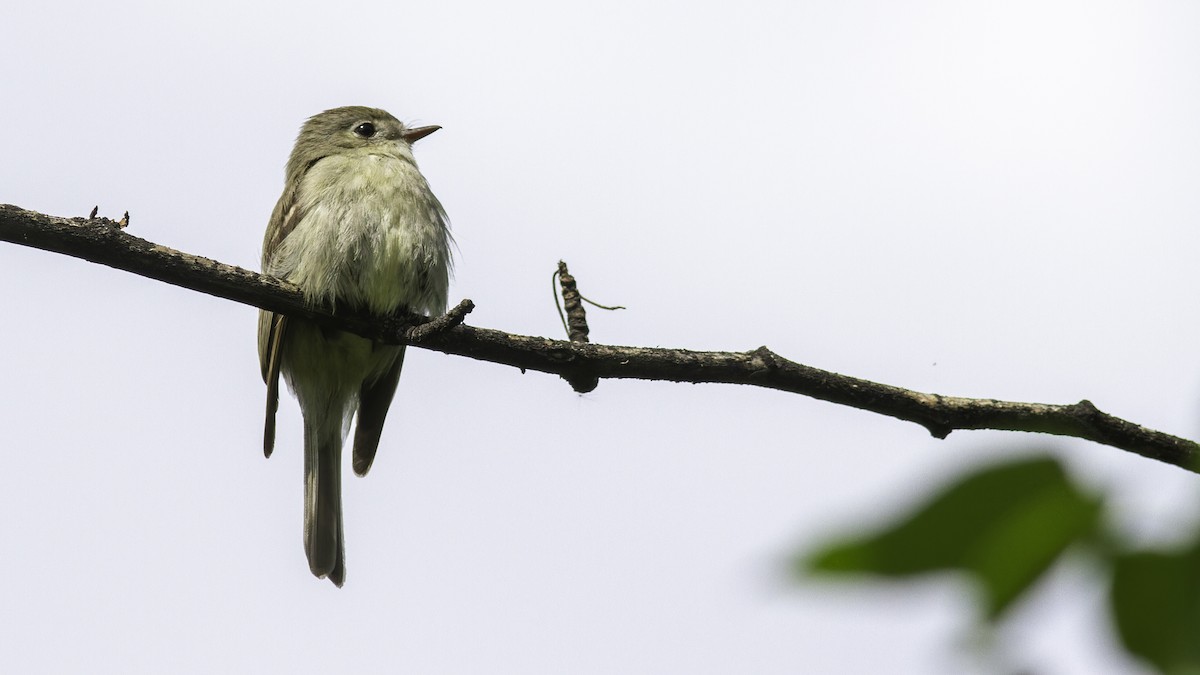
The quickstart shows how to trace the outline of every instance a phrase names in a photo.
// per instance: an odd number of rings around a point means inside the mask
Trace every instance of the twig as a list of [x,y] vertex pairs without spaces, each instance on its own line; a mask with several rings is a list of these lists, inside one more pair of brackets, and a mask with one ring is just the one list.
[[[565,327],[567,327],[569,340],[573,343],[580,344],[589,342],[589,329],[586,317],[586,312],[583,307],[574,277],[570,274],[566,262],[559,260],[556,274],[560,285],[562,297],[566,312]],[[600,379],[592,373],[576,373],[563,376],[577,393],[587,393],[595,390]]]

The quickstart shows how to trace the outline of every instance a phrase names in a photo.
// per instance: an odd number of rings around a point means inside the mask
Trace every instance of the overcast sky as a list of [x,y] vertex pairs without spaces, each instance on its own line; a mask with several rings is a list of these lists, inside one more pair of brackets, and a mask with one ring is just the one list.
[[[470,324],[559,338],[549,279],[559,258],[567,260],[585,295],[630,309],[589,315],[595,342],[744,351],[764,344],[798,362],[927,392],[1061,403],[1087,398],[1111,413],[1175,434],[1200,438],[1200,323],[1195,253],[1200,249],[1200,9],[1192,2],[761,2],[717,3],[211,2],[9,3],[0,19],[0,201],[61,216],[132,213],[131,233],[168,246],[257,270],[263,228],[282,187],[283,165],[302,121],[331,106],[381,106],[406,121],[445,127],[416,146],[418,162],[450,215],[459,249],[451,300],[474,299]],[[262,401],[252,308],[50,253],[0,244],[0,429],[0,661],[8,672],[858,673],[972,672],[956,650],[974,614],[965,585],[788,585],[781,568],[788,556],[854,524],[880,522],[970,465],[1047,448],[1096,489],[1108,489],[1134,536],[1165,541],[1193,524],[1200,494],[1195,476],[1105,446],[1029,435],[962,431],[941,442],[914,425],[792,395],[741,387],[607,381],[583,397],[556,378],[413,349],[370,477],[345,479],[347,582],[342,590],[310,576],[301,545],[301,425],[294,399],[283,400],[275,456],[261,457]],[[1018,607],[1019,626],[999,636],[1016,663],[1052,673],[1143,673],[1113,648],[1100,593],[1069,572],[1041,599]]]

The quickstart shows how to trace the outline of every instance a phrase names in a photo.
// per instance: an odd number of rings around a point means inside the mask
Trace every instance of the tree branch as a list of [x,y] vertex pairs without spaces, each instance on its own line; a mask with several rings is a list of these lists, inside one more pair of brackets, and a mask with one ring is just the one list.
[[126,233],[118,222],[102,218],[60,218],[7,205],[0,205],[0,240],[69,255],[230,300],[289,315],[308,317],[381,342],[401,343],[505,365],[559,375],[569,382],[586,382],[595,378],[625,378],[679,382],[747,384],[794,393],[919,423],[940,439],[957,429],[990,429],[1034,432],[1077,437],[1105,444],[1196,472],[1200,464],[1200,444],[1132,423],[1100,411],[1088,401],[1059,405],[952,397],[924,393],[837,374],[790,361],[763,347],[747,352],[704,352],[679,349],[610,346],[511,334],[460,323],[474,305],[466,299],[446,315],[432,319],[411,315],[380,318],[307,306],[296,286],[272,277],[167,248]]

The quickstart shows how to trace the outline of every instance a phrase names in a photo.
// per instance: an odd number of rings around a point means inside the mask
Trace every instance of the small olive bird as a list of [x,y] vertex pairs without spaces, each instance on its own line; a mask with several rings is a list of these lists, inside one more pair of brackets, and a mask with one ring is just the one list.
[[[313,116],[303,125],[287,164],[284,190],[268,223],[263,246],[262,271],[298,285],[309,304],[330,309],[347,308],[385,316],[400,310],[431,314],[445,312],[451,263],[449,221],[414,160],[412,144],[440,128],[436,126],[408,127],[384,110],[354,106],[332,109]],[[301,318],[260,311],[257,346],[268,396],[263,450],[268,458],[273,450],[281,373],[299,402],[304,422],[305,487],[304,496],[304,545],[311,572],[341,587],[345,579],[344,538],[341,500],[341,457],[351,418],[357,413],[352,463],[356,475],[365,475],[372,464],[402,367],[405,347],[380,343]]]

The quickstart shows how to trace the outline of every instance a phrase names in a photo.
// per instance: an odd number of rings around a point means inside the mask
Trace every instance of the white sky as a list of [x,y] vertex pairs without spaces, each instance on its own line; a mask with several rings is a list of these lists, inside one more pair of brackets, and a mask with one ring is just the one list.
[[[743,350],[764,344],[803,363],[930,392],[1052,402],[1091,400],[1113,413],[1176,434],[1200,438],[1200,313],[1194,269],[1200,242],[1200,7],[1191,2],[1011,2],[473,3],[235,3],[9,3],[0,47],[0,201],[59,215],[132,213],[131,233],[186,251],[257,269],[262,230],[282,186],[282,167],[302,120],[330,106],[380,105],[404,120],[445,126],[417,147],[418,161],[450,214],[460,249],[451,299],[473,298],[472,324],[554,337],[562,334],[548,289],[556,260],[567,259],[585,294],[630,310],[589,315],[597,342]],[[582,398],[555,378],[417,350],[411,353],[371,476],[346,479],[347,583],[342,591],[310,577],[301,546],[300,418],[293,399],[284,402],[275,457],[261,457],[262,400],[253,309],[37,250],[0,245],[0,429],[0,662],[10,672],[823,673],[971,672],[955,651],[973,611],[963,585],[786,585],[780,562],[849,524],[885,519],[967,465],[1049,447],[1088,482],[1116,490],[1113,502],[1138,537],[1170,537],[1195,519],[1195,477],[1110,448],[1066,440],[979,431],[935,441],[917,426],[800,397],[739,387],[608,381]],[[1111,648],[1100,593],[1070,573],[999,639],[1019,663],[1050,673],[1141,672]]]

